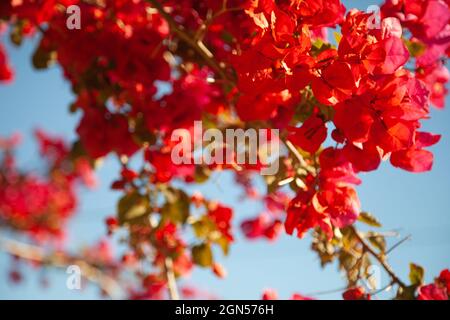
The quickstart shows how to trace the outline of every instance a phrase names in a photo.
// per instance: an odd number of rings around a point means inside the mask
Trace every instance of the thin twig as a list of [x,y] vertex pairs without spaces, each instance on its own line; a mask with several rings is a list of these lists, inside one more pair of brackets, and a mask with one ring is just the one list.
[[203,43],[202,41],[196,41],[189,35],[184,31],[182,27],[175,21],[171,15],[167,13],[161,4],[156,0],[147,0],[156,8],[161,15],[167,22],[171,30],[177,35],[179,39],[183,41],[187,44],[198,53],[205,62],[208,65],[216,72],[217,72],[222,79],[232,82],[218,62],[214,58],[213,54],[209,50]]
[[402,239],[391,247],[391,248],[386,251],[385,255],[387,256],[389,254],[398,247],[405,242],[411,239],[412,235],[410,235],[406,236],[406,237]]
[[392,287],[393,283],[389,283],[389,284],[382,288],[378,290],[371,292],[371,296],[374,296],[382,292],[386,291],[390,291]]
[[314,296],[327,295],[335,293],[338,293],[343,292],[349,289],[347,286],[336,289],[334,289],[323,291],[321,291],[313,292],[305,294],[305,296],[314,297]]
[[302,167],[306,167],[308,166],[302,155],[301,155],[293,144],[288,140],[287,141],[286,139],[285,144],[291,152],[297,159]]

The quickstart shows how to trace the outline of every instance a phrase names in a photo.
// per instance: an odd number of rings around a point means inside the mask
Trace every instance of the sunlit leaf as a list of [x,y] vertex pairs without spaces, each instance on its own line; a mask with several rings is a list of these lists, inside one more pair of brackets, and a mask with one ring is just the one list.
[[167,219],[171,221],[176,223],[180,223],[184,224],[189,216],[190,200],[189,196],[185,192],[181,190],[173,189],[172,188],[165,191],[167,201],[166,202],[161,209],[161,213],[164,219]]
[[376,227],[380,227],[382,226],[380,222],[371,214],[367,212],[361,212],[358,218],[358,222],[359,221],[366,224],[370,226]]
[[213,262],[213,258],[212,251],[210,245],[203,243],[204,244],[197,245],[192,248],[192,255],[194,263],[202,267],[209,267],[211,266]]
[[46,69],[53,64],[56,60],[56,53],[52,51],[48,51],[41,49],[43,48],[38,47],[36,51],[34,53],[32,59],[33,64],[34,68],[39,69]]
[[420,285],[423,283],[424,279],[424,269],[420,266],[413,263],[410,263],[410,269],[409,278],[412,285]]
[[144,215],[149,213],[149,201],[148,197],[141,195],[137,192],[134,192],[127,194],[120,199],[118,205],[118,211],[119,223],[122,224],[129,222],[134,219],[138,218]]

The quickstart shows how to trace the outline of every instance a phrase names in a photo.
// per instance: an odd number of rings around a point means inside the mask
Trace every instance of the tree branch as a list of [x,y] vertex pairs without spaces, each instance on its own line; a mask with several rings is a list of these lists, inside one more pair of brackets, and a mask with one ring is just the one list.
[[0,250],[22,259],[58,268],[66,268],[71,265],[77,265],[81,269],[83,277],[91,282],[97,284],[111,299],[118,299],[124,296],[122,288],[115,279],[106,274],[100,269],[86,262],[83,258],[70,256],[57,252],[48,254],[40,247],[24,243],[9,239],[0,238]]
[[355,236],[358,241],[362,246],[364,251],[365,251],[372,255],[380,264],[392,279],[392,283],[394,283],[398,284],[401,288],[406,288],[407,286],[394,272],[390,266],[386,261],[383,256],[379,255],[363,238],[359,233],[354,226],[349,227],[353,232]]
[[285,144],[288,148],[290,152],[294,155],[299,162],[299,163],[302,167],[306,167],[308,166],[302,155],[300,154],[296,148],[289,140],[284,140]]
[[171,300],[179,300],[179,296],[175,275],[173,269],[173,261],[170,257],[166,257],[165,262],[165,267],[166,275],[169,291],[169,293]]

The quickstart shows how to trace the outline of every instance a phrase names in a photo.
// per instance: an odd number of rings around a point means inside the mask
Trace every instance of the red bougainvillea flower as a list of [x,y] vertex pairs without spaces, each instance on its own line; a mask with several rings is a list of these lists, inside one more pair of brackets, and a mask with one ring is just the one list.
[[286,232],[291,235],[296,228],[299,237],[303,237],[306,231],[317,226],[323,229],[331,239],[333,235],[333,227],[341,228],[351,224],[356,220],[360,212],[360,203],[356,192],[352,186],[360,183],[360,181],[356,176],[351,164],[346,159],[342,151],[332,148],[328,148],[323,151],[320,157],[321,170],[317,179],[311,176],[306,178],[305,188],[297,193],[297,195],[291,202],[288,209],[285,224]]
[[356,287],[358,288],[353,288],[348,290],[344,292],[342,296],[343,296],[344,300],[370,300],[371,298],[370,294],[366,294],[364,288],[360,287]]
[[105,219],[105,223],[107,227],[108,234],[111,235],[115,230],[119,228],[119,223],[118,218],[110,216],[112,217],[108,217]]
[[399,151],[392,153],[390,160],[393,165],[395,166],[411,172],[419,172],[430,171],[432,168],[434,156],[431,152],[423,149],[422,148],[431,146],[439,142],[441,137],[440,135],[435,135],[425,132],[416,132],[414,147],[404,150]]
[[262,296],[262,300],[278,300],[278,294],[275,290],[271,289],[265,289]]
[[122,179],[123,179],[130,182],[137,178],[139,175],[138,173],[133,170],[129,169],[125,167],[121,170],[121,175]]
[[448,300],[448,297],[446,289],[435,284],[428,284],[430,285],[421,286],[418,291],[418,295],[417,299],[420,300]]
[[[309,66],[314,60],[306,54],[311,46],[309,29],[304,25],[299,25],[295,16],[290,15],[283,9],[290,10],[289,6],[281,9],[274,1],[249,3],[246,12],[256,25],[256,32],[252,39],[252,45],[240,54],[233,56],[232,63],[238,75],[238,83],[239,95],[236,107],[239,116],[244,120],[267,120],[276,115],[276,110],[283,106],[292,106],[292,102],[298,98],[298,91],[307,85],[310,79]],[[286,85],[290,91],[286,91]]]
[[435,278],[434,283],[426,285],[419,287],[417,299],[420,300],[448,300],[450,291],[450,272],[447,268],[440,273],[439,277]]
[[292,108],[292,107],[296,102],[287,90],[284,90],[279,92],[262,93],[254,96],[250,95],[243,95],[239,100],[236,106],[239,117],[244,121],[259,120],[266,120],[274,118],[278,115],[278,110],[288,107]]
[[217,204],[212,204],[210,209],[207,214],[210,219],[216,224],[217,228],[229,241],[233,241],[233,236],[231,232],[231,221],[233,217],[233,210],[230,208],[220,204],[216,203]]
[[438,278],[441,283],[445,286],[447,290],[447,294],[450,294],[450,271],[449,269],[445,269],[440,273],[439,278]]
[[[194,121],[201,120],[202,113],[213,110],[217,107],[217,104],[222,104],[222,98],[220,92],[216,86],[208,82],[208,78],[211,74],[207,68],[195,69],[188,74],[184,75],[172,83],[172,92],[162,98],[158,105],[145,103],[142,106],[142,111],[144,115],[146,125],[150,132],[155,132],[159,133],[164,132],[171,133],[173,130],[181,128],[188,128],[193,125]],[[159,114],[158,118],[154,114]]]
[[312,89],[317,100],[322,103],[328,105],[333,105],[348,98],[356,87],[353,73],[349,64],[344,62],[336,61],[323,67],[322,68],[319,76],[315,78],[312,83]]
[[[263,293],[262,300],[278,300],[278,294],[275,290],[271,289],[266,289]],[[315,299],[308,297],[302,295],[297,293],[295,293],[291,296],[290,300],[315,300]]]
[[[376,92],[371,90],[358,97],[354,97],[336,105],[335,108],[336,112],[333,121],[346,142],[344,149],[347,157],[357,171],[370,171],[377,168],[383,156],[391,154],[391,161],[393,165],[412,172],[421,172],[431,170],[433,159],[432,153],[422,149],[432,145],[439,140],[437,136],[417,131],[420,126],[419,120],[427,118],[429,112],[426,100],[428,93],[424,85],[404,72],[397,72],[396,77],[388,77],[376,85]],[[430,141],[422,142],[426,135],[437,137]],[[335,135],[339,142],[343,142],[341,137]]]
[[279,220],[271,218],[269,214],[265,214],[263,213],[255,218],[246,220],[241,223],[241,228],[246,238],[251,239],[265,238],[269,240],[276,240],[281,233],[283,228],[282,222]]
[[124,116],[117,114],[113,114],[104,111],[91,109],[93,110],[86,110],[80,123],[77,129],[79,135],[82,143],[89,155],[94,158],[98,158],[106,155],[110,152],[114,150],[117,154],[130,156],[137,151],[138,147],[132,138],[129,130],[127,121]]
[[84,166],[86,159],[81,157],[77,158],[72,158],[69,153],[69,148],[61,138],[51,136],[41,130],[36,130],[36,136],[42,157],[47,161],[48,171],[46,175],[40,176],[33,174],[22,174],[16,166],[12,153],[14,148],[17,144],[16,138],[4,140],[0,139],[0,151],[4,152],[0,166],[0,219],[7,222],[14,229],[27,232],[37,239],[44,240],[51,238],[61,238],[63,234],[63,227],[67,221],[74,213],[77,206],[77,199],[75,191],[75,186],[77,182],[81,181],[92,185],[92,171],[90,166]]
[[136,292],[132,290],[130,293],[130,299],[135,300],[161,300],[165,298],[167,289],[167,281],[161,276],[157,274],[150,274],[143,279],[142,284],[143,290]]
[[220,264],[218,263],[214,263],[212,267],[212,270],[215,275],[220,278],[226,278],[227,274],[227,272],[225,268]]
[[312,116],[306,120],[300,128],[292,128],[291,134],[289,138],[290,141],[304,150],[311,153],[315,153],[320,147],[325,140],[327,136],[327,129],[325,124],[323,120],[316,116]]
[[301,300],[308,301],[315,300],[315,299],[310,297],[304,296],[300,294],[296,293],[295,293],[291,296],[290,300]]
[[289,195],[286,193],[281,191],[277,191],[275,192],[270,194],[266,196],[265,195],[264,201],[267,208],[270,212],[275,214],[280,212],[284,213],[286,209],[290,199]]
[[0,42],[0,81],[11,81],[13,78],[13,72],[7,60],[7,56],[4,48],[2,44]]
[[430,65],[420,65],[416,74],[417,78],[423,81],[427,87],[427,89],[431,92],[430,96],[430,100],[438,109],[443,109],[445,105],[445,98],[448,92],[446,85],[450,78],[449,70],[444,66],[442,62],[439,61]]
[[342,22],[345,11],[346,10],[342,3],[338,0],[325,1],[321,0],[316,1],[312,0],[301,1],[295,0],[293,1],[285,1],[285,6],[290,8],[297,16],[297,18],[302,20],[306,23],[318,27],[326,27],[333,26]]
[[192,181],[195,171],[195,166],[192,164],[185,164],[175,165],[172,160],[170,150],[165,151],[154,150],[156,151],[149,150],[145,150],[145,160],[149,162],[153,166],[154,170],[154,174],[150,178],[152,182],[157,182],[162,183],[169,182],[173,178],[178,178],[183,179],[186,181]]
[[433,1],[425,1],[418,3],[414,1],[392,1],[390,0],[385,2],[381,8],[382,15],[388,17],[397,17],[401,22],[403,27],[408,28],[412,35],[411,41],[423,49],[416,54],[417,77],[424,81],[431,93],[430,100],[437,108],[443,108],[444,104],[444,97],[447,92],[445,85],[449,78],[448,71],[442,64],[441,57],[448,55],[448,51],[450,46],[449,29],[450,13],[448,1],[439,0]]

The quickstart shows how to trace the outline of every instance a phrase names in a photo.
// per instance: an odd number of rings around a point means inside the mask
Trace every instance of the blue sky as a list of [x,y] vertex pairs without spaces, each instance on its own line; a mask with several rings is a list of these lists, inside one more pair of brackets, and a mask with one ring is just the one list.
[[[374,213],[383,222],[384,230],[399,230],[403,236],[411,234],[412,239],[395,250],[390,257],[391,264],[401,277],[407,279],[409,261],[418,263],[426,267],[426,280],[431,281],[442,269],[450,267],[450,111],[450,104],[447,98],[447,108],[441,111],[433,110],[429,121],[424,124],[424,129],[444,135],[441,142],[431,150],[435,153],[435,164],[433,172],[417,175],[398,170],[386,163],[376,172],[362,175],[363,183],[358,190],[364,210]],[[334,265],[321,270],[316,255],[309,250],[310,242],[308,238],[301,240],[294,237],[284,236],[274,244],[263,241],[247,242],[239,235],[229,257],[219,259],[229,271],[227,280],[218,280],[207,270],[197,269],[185,283],[194,284],[198,287],[215,293],[226,299],[259,299],[264,288],[273,288],[277,290],[281,298],[288,298],[294,291],[305,294],[337,289],[346,284]],[[73,100],[69,85],[63,78],[61,70],[56,66],[46,71],[33,71],[30,58],[37,41],[27,41],[20,49],[6,45],[16,72],[16,80],[8,86],[0,85],[0,135],[5,136],[17,132],[22,132],[25,138],[17,158],[24,169],[38,170],[41,166],[31,134],[34,128],[41,127],[72,140],[75,138],[75,129],[79,116],[69,114],[68,107]],[[114,159],[108,158],[98,172],[101,184],[95,191],[81,190],[80,211],[70,224],[69,242],[72,249],[94,242],[104,236],[104,217],[114,213],[116,201],[120,194],[109,190],[110,182],[117,176],[118,166]],[[21,285],[11,285],[6,281],[11,259],[6,255],[0,252],[0,298],[7,299],[94,299],[99,297],[97,288],[89,284],[81,291],[70,291],[65,288],[66,274],[62,271],[46,270],[51,286],[45,290],[40,287],[41,270],[26,267],[22,269],[25,279]],[[216,181],[194,189],[202,190],[210,197],[234,206],[236,214],[236,225],[244,217],[256,215],[262,208],[259,204],[248,201],[240,202],[238,198],[240,190],[235,189],[231,176],[223,172]],[[369,1],[343,1],[349,7],[367,8]],[[322,299],[341,298],[339,293],[316,296]],[[392,244],[400,239],[393,239]]]

